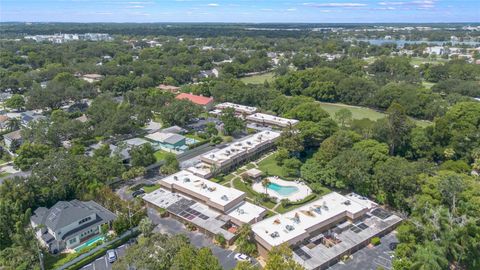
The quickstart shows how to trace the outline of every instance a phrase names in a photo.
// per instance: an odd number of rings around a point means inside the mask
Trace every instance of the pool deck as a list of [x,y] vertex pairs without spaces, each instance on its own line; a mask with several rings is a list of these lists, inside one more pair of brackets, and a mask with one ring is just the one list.
[[[278,198],[279,200],[283,199],[287,199],[291,201],[297,201],[302,199],[312,193],[311,189],[307,185],[302,182],[292,181],[286,181],[281,179],[277,177],[268,177],[270,183],[274,183],[283,186],[293,186],[298,188],[298,191],[293,193],[288,196],[284,196],[271,189],[267,189],[267,195]],[[257,181],[252,186],[253,190],[260,193],[266,193],[261,181]]]

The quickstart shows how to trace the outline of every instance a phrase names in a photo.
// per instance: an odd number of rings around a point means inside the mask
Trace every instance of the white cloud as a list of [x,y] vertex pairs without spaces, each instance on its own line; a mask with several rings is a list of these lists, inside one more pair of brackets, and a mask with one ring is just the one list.
[[141,5],[135,5],[133,6],[128,6],[128,8],[133,9],[141,9],[145,7]]
[[434,8],[436,3],[439,0],[415,0],[413,1],[401,1],[403,2],[398,1],[394,1],[392,2],[388,1],[382,2],[378,2],[379,5],[386,6],[403,6],[408,7],[408,6],[412,7],[416,7],[420,9],[429,9]]
[[286,11],[292,12],[298,10],[295,8],[288,8]]
[[220,5],[217,3],[210,3],[208,4],[207,5],[207,6],[212,7],[217,7]]
[[363,7],[368,5],[364,3],[349,3],[333,2],[331,3],[303,3],[304,6],[317,7]]

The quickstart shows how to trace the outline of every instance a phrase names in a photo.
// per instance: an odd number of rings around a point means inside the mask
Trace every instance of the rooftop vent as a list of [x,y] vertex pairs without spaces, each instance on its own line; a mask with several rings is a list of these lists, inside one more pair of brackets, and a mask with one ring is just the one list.
[[221,198],[222,200],[227,201],[228,201],[228,197],[225,195],[224,194]]

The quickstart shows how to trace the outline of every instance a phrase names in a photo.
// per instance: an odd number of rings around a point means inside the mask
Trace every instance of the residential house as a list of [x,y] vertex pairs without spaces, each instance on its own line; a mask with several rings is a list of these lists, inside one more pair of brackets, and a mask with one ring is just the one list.
[[180,99],[185,99],[190,101],[195,104],[201,106],[207,110],[209,110],[213,107],[214,99],[211,97],[206,97],[192,94],[186,93],[182,93],[178,95],[177,94],[176,99],[182,100]]
[[82,244],[96,236],[101,234],[101,226],[104,224],[110,224],[117,216],[94,201],[83,201],[73,200],[71,201],[60,201],[50,208],[40,207],[36,209],[30,219],[31,225],[35,229],[36,235],[41,244],[47,248],[50,252],[55,253],[68,249],[72,249]]
[[162,84],[161,84],[157,86],[157,88],[164,91],[174,93],[172,94],[177,94],[179,93],[181,88],[177,86]]
[[7,129],[8,127],[8,122],[10,118],[8,116],[4,115],[0,115],[0,130],[2,130],[2,131]]
[[186,150],[186,138],[180,134],[170,133],[156,132],[145,136],[145,138],[149,139],[154,142],[153,145],[160,148],[167,150]]
[[81,77],[81,78],[86,81],[90,83],[94,83],[99,81],[102,80],[104,76],[99,74],[86,74]]
[[12,132],[3,135],[5,145],[7,149],[11,149],[12,147],[12,145],[20,145],[22,142],[22,137],[20,129]]

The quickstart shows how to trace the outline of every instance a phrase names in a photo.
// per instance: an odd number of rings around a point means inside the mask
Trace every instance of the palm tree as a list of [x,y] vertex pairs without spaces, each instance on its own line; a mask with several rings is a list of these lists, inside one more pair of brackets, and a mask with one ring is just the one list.
[[7,121],[6,125],[9,131],[12,131],[20,129],[21,123],[20,119],[18,118],[11,118]]
[[418,270],[439,270],[448,268],[448,260],[446,259],[446,255],[443,249],[437,244],[433,242],[428,242],[424,245],[419,247],[413,255],[413,263],[411,269]]
[[267,190],[269,183],[270,185],[270,180],[268,178],[264,178],[262,181],[262,185],[265,189],[265,193],[268,194],[268,188]]

